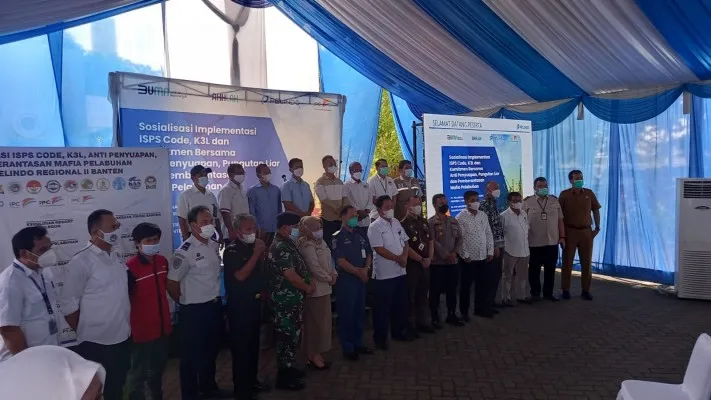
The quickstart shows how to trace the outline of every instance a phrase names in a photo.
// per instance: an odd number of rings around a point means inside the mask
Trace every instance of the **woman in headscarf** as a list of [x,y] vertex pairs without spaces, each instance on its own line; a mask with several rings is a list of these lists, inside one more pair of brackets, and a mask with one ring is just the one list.
[[268,249],[266,270],[269,282],[269,290],[270,304],[274,317],[274,327],[278,370],[276,388],[291,390],[299,390],[304,389],[303,372],[295,367],[296,353],[301,335],[304,301],[305,295],[312,293],[315,289],[305,263],[296,246],[296,240],[299,234],[298,226],[300,219],[298,215],[290,212],[285,212],[277,215],[277,230],[273,241]]
[[103,388],[106,372],[100,364],[86,360],[73,351],[57,346],[37,346],[29,348],[18,353],[10,359],[0,364],[0,399],[25,400],[51,399],[56,400],[97,400],[102,398]]
[[327,370],[331,364],[323,359],[322,353],[331,350],[332,324],[331,301],[332,286],[335,284],[337,276],[329,248],[323,239],[323,232],[321,219],[311,216],[307,216],[302,218],[299,224],[299,237],[297,241],[297,245],[315,284],[315,289],[313,293],[307,295],[304,313],[304,329],[302,343],[303,349],[308,358],[308,366],[313,369],[320,370]]

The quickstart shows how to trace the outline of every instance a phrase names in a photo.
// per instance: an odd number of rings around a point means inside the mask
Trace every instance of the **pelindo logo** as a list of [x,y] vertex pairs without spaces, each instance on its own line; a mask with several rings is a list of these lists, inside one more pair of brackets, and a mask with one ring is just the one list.
[[521,124],[517,124],[516,129],[519,130],[529,130],[530,128],[530,126]]
[[276,104],[293,105],[297,105],[297,106],[301,104],[298,100],[299,99],[280,99],[274,98],[267,96],[262,96],[262,98],[261,102],[263,103]]

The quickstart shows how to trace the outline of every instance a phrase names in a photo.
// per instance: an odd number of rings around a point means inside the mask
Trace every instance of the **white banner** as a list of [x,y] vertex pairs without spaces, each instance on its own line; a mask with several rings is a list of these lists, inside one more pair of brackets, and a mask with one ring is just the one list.
[[[292,92],[228,86],[124,73],[112,73],[110,77],[111,93],[117,124],[117,142],[122,146],[154,148],[167,148],[169,152],[171,187],[174,205],[182,192],[192,186],[189,171],[194,165],[199,164],[213,169],[208,187],[216,196],[227,180],[227,167],[233,163],[241,163],[246,169],[245,189],[257,183],[256,166],[263,162],[271,168],[272,183],[279,186],[291,176],[288,167],[288,159],[301,158],[304,164],[303,179],[311,185],[324,173],[320,159],[327,154],[340,160],[342,120],[345,98],[336,94]],[[174,223],[174,243],[176,247],[181,242],[176,217]]]
[[60,265],[66,264],[73,255],[86,246],[89,238],[87,218],[93,210],[106,209],[113,212],[121,224],[122,241],[117,250],[125,257],[136,252],[135,246],[130,239],[131,232],[138,223],[149,222],[157,224],[165,234],[161,244],[161,254],[170,255],[172,250],[169,232],[171,231],[168,157],[166,149],[106,148],[1,148],[0,154],[0,270],[4,269],[14,257],[11,244],[11,237],[23,227],[41,225],[48,229],[50,238],[60,258]]

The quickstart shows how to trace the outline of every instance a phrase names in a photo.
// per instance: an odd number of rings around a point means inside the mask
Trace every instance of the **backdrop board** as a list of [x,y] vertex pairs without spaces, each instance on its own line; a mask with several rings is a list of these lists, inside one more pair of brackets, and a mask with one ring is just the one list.
[[[482,197],[485,193],[486,182],[493,180],[499,183],[501,194],[498,204],[500,209],[506,208],[506,195],[511,191],[522,192],[524,196],[533,194],[531,121],[524,121],[457,116],[425,114],[423,118],[424,139],[426,190],[430,199],[434,194],[443,193],[448,197],[451,215],[455,215],[465,208],[463,194],[469,190],[477,191]],[[433,207],[428,207],[428,217],[434,216]]]
[[[174,213],[179,194],[192,186],[189,172],[192,166],[199,164],[212,168],[211,182],[208,187],[216,196],[228,179],[227,166],[233,163],[242,163],[246,171],[245,188],[257,184],[256,165],[266,163],[272,170],[272,183],[279,186],[290,177],[287,160],[300,157],[304,163],[304,179],[312,185],[323,173],[321,158],[329,154],[340,160],[341,136],[345,97],[335,94],[290,92],[227,86],[124,73],[111,73],[110,77],[111,97],[115,112],[117,139],[120,146],[161,147],[168,149],[173,207]],[[173,217],[174,247],[180,243],[177,215]]]

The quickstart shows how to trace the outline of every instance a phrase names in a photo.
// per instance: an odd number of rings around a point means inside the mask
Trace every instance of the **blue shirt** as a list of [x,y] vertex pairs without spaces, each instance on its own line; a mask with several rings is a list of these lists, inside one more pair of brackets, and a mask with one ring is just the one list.
[[372,250],[368,240],[367,235],[358,229],[354,229],[350,232],[346,229],[342,228],[341,230],[333,235],[332,244],[332,255],[335,261],[342,257],[355,267],[361,268],[365,267],[365,261],[367,256],[372,254]]
[[299,181],[295,180],[293,177],[288,181],[284,182],[281,188],[281,200],[293,202],[296,207],[302,212],[307,212],[313,199],[312,193],[309,184],[303,180]]
[[247,193],[249,205],[250,214],[256,218],[258,227],[269,233],[276,232],[276,217],[282,210],[281,197],[281,193],[278,187],[270,183],[266,188],[262,184],[258,183],[250,188]]

